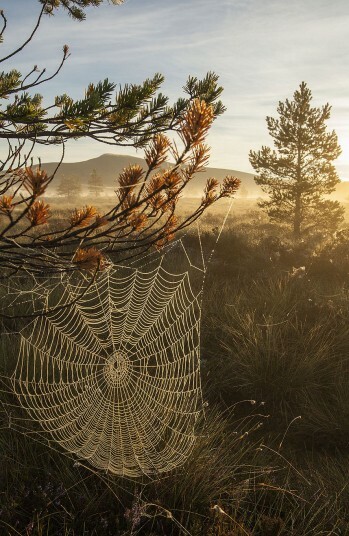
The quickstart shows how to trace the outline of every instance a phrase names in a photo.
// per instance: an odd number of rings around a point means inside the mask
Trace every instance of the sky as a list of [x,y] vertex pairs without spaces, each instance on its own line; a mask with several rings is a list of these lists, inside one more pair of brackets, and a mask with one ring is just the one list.
[[[337,132],[343,152],[335,164],[342,180],[349,180],[349,42],[347,35],[349,24],[349,4],[347,0],[216,0],[126,0],[123,5],[117,6],[106,3],[101,7],[87,9],[87,20],[81,23],[71,20],[62,12],[54,17],[46,17],[33,42],[20,54],[2,66],[6,70],[15,67],[25,74],[35,64],[51,73],[59,62],[63,44],[69,44],[71,56],[58,77],[40,88],[47,102],[55,95],[67,93],[76,99],[82,97],[89,82],[96,82],[107,77],[117,84],[138,83],[157,72],[166,76],[162,90],[173,102],[184,93],[182,89],[189,74],[201,78],[209,71],[217,72],[224,90],[222,99],[228,111],[216,120],[207,140],[211,148],[210,166],[253,172],[248,159],[249,150],[273,144],[266,127],[265,116],[276,116],[277,102],[291,97],[301,82],[305,80],[312,91],[314,107],[330,102],[333,111],[327,126]],[[38,0],[0,0],[0,6],[8,17],[8,28],[2,48],[2,56],[30,33],[40,8]],[[81,141],[68,143],[65,161],[87,160],[105,153],[143,155],[129,148],[104,146],[96,142]],[[60,156],[59,149],[52,147],[39,150],[43,161],[57,161]]]

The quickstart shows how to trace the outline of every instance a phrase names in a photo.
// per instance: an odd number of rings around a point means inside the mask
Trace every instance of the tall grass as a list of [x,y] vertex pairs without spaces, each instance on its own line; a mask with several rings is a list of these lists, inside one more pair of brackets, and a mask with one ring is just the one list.
[[[282,230],[271,226],[256,213],[231,220],[231,227],[223,233],[207,277],[202,326],[202,372],[204,396],[209,403],[199,422],[194,450],[184,466],[168,474],[132,481],[101,473],[35,440],[14,430],[9,417],[9,408],[15,402],[6,383],[2,382],[2,399],[5,404],[0,410],[0,534],[81,536],[172,535],[212,536],[349,535],[349,492],[347,488],[349,464],[349,241],[345,231],[324,241],[318,237],[296,245]],[[16,358],[16,338],[6,332],[18,330],[22,324],[16,321],[2,325],[1,352],[1,374],[8,375]],[[212,216],[206,220],[202,238],[205,251],[209,252],[215,244],[219,220]],[[185,237],[192,262],[200,266],[201,253],[195,235]],[[178,270],[185,267],[178,261]]]
[[0,436],[2,464],[0,534],[43,535],[133,535],[137,534],[168,535],[189,534],[193,536],[253,534],[342,534],[339,529],[345,522],[336,493],[329,494],[320,478],[311,482],[276,453],[262,446],[257,434],[260,415],[256,415],[236,421],[232,427],[232,414],[223,416],[218,408],[211,408],[199,425],[196,446],[185,466],[167,475],[131,481],[99,473],[67,457],[9,429],[3,430]]

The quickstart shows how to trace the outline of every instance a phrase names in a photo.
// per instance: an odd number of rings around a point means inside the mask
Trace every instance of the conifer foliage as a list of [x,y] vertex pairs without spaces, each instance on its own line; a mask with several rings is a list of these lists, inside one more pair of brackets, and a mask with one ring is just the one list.
[[91,196],[98,197],[102,196],[104,192],[104,186],[102,177],[97,173],[96,169],[93,169],[93,170],[88,179],[88,191]]
[[69,200],[75,199],[81,195],[81,183],[79,178],[75,176],[62,176],[59,183],[57,187],[57,191],[56,192],[58,196],[65,198]]
[[274,142],[274,149],[264,146],[258,152],[250,151],[250,162],[257,174],[255,181],[270,198],[260,201],[259,206],[264,209],[272,220],[291,226],[294,237],[297,239],[315,230],[319,230],[324,233],[335,229],[342,220],[344,211],[339,202],[327,199],[323,197],[333,192],[339,180],[333,161],[339,156],[341,152],[336,133],[332,131],[327,131],[326,121],[330,118],[331,107],[328,103],[319,108],[311,106],[312,94],[306,83],[302,82],[295,92],[292,100],[287,99],[279,104],[277,110],[279,118],[266,117],[268,130]]
[[[112,253],[120,261],[135,257],[152,248],[160,248],[178,232],[196,220],[213,201],[235,194],[240,181],[234,177],[227,177],[220,187],[216,181],[208,182],[196,209],[183,220],[176,216],[177,202],[189,181],[207,166],[209,150],[205,140],[214,119],[225,111],[219,98],[222,91],[215,73],[209,73],[201,80],[190,76],[184,88],[184,96],[171,105],[167,97],[159,91],[164,78],[159,73],[140,84],[132,84],[116,89],[116,85],[107,79],[89,85],[81,99],[74,99],[67,94],[57,96],[53,102],[47,102],[37,90],[57,76],[69,57],[68,45],[64,45],[62,58],[52,74],[34,67],[23,75],[17,69],[3,70],[0,74],[0,138],[8,148],[0,163],[0,269],[5,277],[23,270],[33,273],[69,270],[79,268],[104,265],[103,256]],[[48,204],[39,198],[46,194],[55,174],[49,176],[40,165],[34,165],[31,156],[36,145],[54,145],[62,149],[62,162],[66,141],[77,139],[87,139],[114,146],[130,146],[144,149],[146,166],[127,166],[115,182],[115,205],[105,213],[101,213],[94,207],[79,207],[59,225],[50,225],[52,213]],[[15,49],[0,60],[2,64],[20,53],[31,41],[46,16],[53,16],[60,7],[76,20],[85,19],[85,7],[101,5],[104,0],[30,0],[41,7],[34,29]],[[1,42],[6,35],[7,21],[5,12],[0,10],[3,25],[0,34]],[[112,0],[112,4],[121,4],[120,0]]]

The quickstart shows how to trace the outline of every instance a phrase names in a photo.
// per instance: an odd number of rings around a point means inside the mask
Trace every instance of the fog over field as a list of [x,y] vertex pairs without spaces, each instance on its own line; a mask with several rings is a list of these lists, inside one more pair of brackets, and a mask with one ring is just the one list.
[[[98,157],[79,162],[63,162],[60,166],[48,190],[47,195],[52,196],[56,195],[58,184],[62,177],[69,179],[69,177],[77,178],[82,186],[82,195],[88,195],[88,180],[94,169],[102,180],[103,186],[100,195],[113,195],[118,184],[118,177],[120,173],[126,166],[130,165],[137,164],[145,168],[146,164],[143,158],[131,156],[110,154],[106,153]],[[254,174],[234,169],[226,169],[216,168],[208,166],[203,172],[197,174],[189,183],[183,193],[184,197],[201,197],[207,178],[214,177],[220,181],[227,175],[232,175],[238,177],[241,181],[241,186],[237,197],[244,197],[257,198],[264,194],[254,180]],[[336,187],[335,191],[332,195],[336,198],[345,202],[349,201],[349,181],[342,181]],[[53,173],[57,166],[57,162],[46,162],[41,165],[49,173]]]

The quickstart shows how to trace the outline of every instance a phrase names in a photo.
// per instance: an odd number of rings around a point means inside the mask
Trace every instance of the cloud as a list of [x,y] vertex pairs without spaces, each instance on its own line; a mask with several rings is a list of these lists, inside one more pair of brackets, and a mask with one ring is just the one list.
[[[291,0],[284,2],[277,0],[199,0],[168,2],[161,0],[128,0],[124,5],[117,7],[105,5],[98,9],[88,9],[88,19],[83,23],[74,22],[62,14],[45,21],[36,39],[16,64],[23,69],[34,61],[53,70],[58,60],[60,46],[66,42],[71,45],[72,56],[59,77],[45,91],[48,98],[65,91],[76,97],[81,96],[86,83],[108,77],[117,83],[138,82],[160,70],[165,76],[164,92],[173,100],[181,94],[181,89],[188,75],[204,76],[209,69],[217,72],[225,89],[223,100],[228,109],[226,115],[217,121],[210,136],[212,165],[251,171],[248,159],[248,149],[271,143],[265,124],[265,115],[275,115],[278,101],[291,96],[302,80],[306,80],[313,92],[315,105],[330,102],[333,106],[330,126],[336,130],[343,145],[348,141],[349,106],[347,76],[347,67],[349,63],[349,45],[346,36],[349,23],[349,8],[346,0],[337,0],[331,3],[326,0]],[[16,0],[22,9],[17,11],[16,26],[9,30],[9,40],[13,45],[19,34],[26,35],[34,20],[32,0]],[[104,147],[79,144],[80,149],[68,150],[69,158],[74,159],[78,152],[84,159],[83,150],[96,155],[106,151]],[[2,6],[14,15],[13,1],[9,0]],[[347,173],[346,163],[341,163],[341,171]]]

